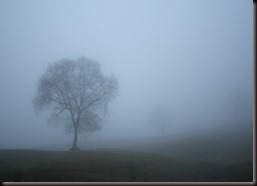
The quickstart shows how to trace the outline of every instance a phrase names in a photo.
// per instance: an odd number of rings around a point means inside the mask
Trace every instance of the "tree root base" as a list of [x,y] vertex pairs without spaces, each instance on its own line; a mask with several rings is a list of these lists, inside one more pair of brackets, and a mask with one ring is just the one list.
[[74,152],[80,151],[81,150],[77,147],[71,147],[69,150],[69,151]]

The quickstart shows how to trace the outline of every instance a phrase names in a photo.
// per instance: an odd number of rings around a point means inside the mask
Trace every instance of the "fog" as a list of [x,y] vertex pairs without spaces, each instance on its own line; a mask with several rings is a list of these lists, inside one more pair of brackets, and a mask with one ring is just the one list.
[[103,74],[109,75],[114,74],[119,82],[119,95],[111,102],[101,131],[90,133],[79,133],[79,144],[97,141],[136,139],[153,139],[161,137],[175,138],[211,132],[253,130],[253,8],[252,1],[226,0],[205,1],[163,0],[138,1],[132,0],[117,1],[113,0],[103,1],[98,0],[66,1],[26,1],[1,0],[0,6],[0,148],[49,148],[61,145],[72,146],[73,133],[65,133],[65,127],[61,125],[50,125],[47,121],[50,109],[36,114],[32,101],[36,94],[39,78],[46,70],[48,64],[64,58],[73,59],[83,56],[96,60],[100,63]]

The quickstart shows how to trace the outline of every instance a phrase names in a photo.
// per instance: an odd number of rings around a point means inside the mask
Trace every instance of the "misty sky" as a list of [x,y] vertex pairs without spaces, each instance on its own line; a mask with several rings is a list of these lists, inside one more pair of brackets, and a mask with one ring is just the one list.
[[[114,74],[118,79],[120,88],[118,97],[110,103],[108,115],[101,131],[93,134],[81,133],[78,140],[114,138],[140,137],[160,135],[160,126],[156,123],[165,123],[165,135],[171,135],[185,134],[191,131],[202,131],[209,128],[213,130],[228,127],[243,126],[252,121],[253,103],[253,3],[249,0],[166,0],[123,0],[119,1],[109,0],[104,1],[96,0],[68,1],[60,0],[28,1],[0,0],[0,136],[0,148],[31,148],[49,144],[72,143],[73,134],[65,134],[65,128],[61,126],[52,126],[47,123],[48,111],[36,114],[32,102],[37,90],[38,79],[44,73],[48,64],[64,58],[74,59],[84,56],[100,62],[103,73],[107,75]],[[160,117],[163,122],[158,122]]]

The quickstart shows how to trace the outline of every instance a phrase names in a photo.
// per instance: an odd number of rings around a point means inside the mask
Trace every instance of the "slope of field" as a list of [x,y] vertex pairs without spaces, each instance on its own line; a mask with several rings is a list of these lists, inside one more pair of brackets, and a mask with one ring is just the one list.
[[226,164],[240,163],[253,160],[253,138],[252,133],[249,129],[248,131],[235,131],[215,133],[207,133],[200,135],[190,136],[181,138],[173,139],[166,138],[157,140],[146,140],[142,141],[138,140],[131,145],[124,148],[126,149],[137,151],[148,152],[157,154],[170,156],[174,158],[184,159],[186,161],[190,160],[199,161],[205,161]]
[[39,181],[43,182],[48,181],[52,182],[56,181],[61,182],[67,181],[76,182],[125,182],[149,182],[153,181],[162,182],[200,182],[232,181],[253,182],[253,162],[249,161],[227,165],[202,161],[188,161],[176,159],[169,156],[140,152],[136,152],[114,149],[110,150],[91,150],[75,152],[61,151],[57,152],[51,151],[29,150],[0,150],[0,181]]

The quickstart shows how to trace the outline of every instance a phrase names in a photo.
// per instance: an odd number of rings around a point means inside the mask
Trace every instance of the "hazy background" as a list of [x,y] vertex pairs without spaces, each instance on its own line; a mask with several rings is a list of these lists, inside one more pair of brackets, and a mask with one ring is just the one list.
[[207,130],[214,131],[251,130],[253,114],[253,3],[249,0],[190,0],[186,1],[180,0],[150,0],[146,1],[142,0],[70,1],[60,0],[28,1],[0,0],[0,148],[40,148],[65,144],[72,145],[73,134],[65,134],[65,127],[59,126],[51,126],[47,123],[48,111],[36,114],[32,104],[32,99],[36,95],[38,80],[49,64],[63,58],[75,59],[81,55],[98,61],[101,65],[104,74],[108,75],[112,73],[117,77],[120,87],[119,95],[110,105],[108,115],[101,131],[94,133],[81,133],[79,137],[80,143],[97,140],[139,138],[154,138],[160,136],[178,137],[194,134],[203,134]]

